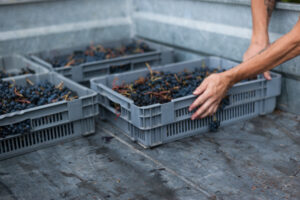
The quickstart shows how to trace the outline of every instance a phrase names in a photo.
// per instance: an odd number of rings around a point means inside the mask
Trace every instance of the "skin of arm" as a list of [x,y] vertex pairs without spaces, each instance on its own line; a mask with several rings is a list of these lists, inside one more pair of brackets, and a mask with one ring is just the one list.
[[[252,20],[252,33],[251,42],[248,48],[243,57],[243,61],[249,60],[257,54],[262,50],[268,47],[269,43],[268,27],[272,13],[275,7],[276,1],[277,0],[251,0]],[[270,72],[266,72],[265,71],[264,76],[267,80],[271,80]]]
[[198,108],[196,112],[192,115],[191,119],[202,118],[214,114],[217,110],[219,104],[222,99],[226,94],[228,89],[238,82],[261,73],[267,70],[269,70],[284,62],[293,58],[300,54],[300,17],[298,21],[290,32],[280,38],[266,49],[252,58],[229,70],[222,73],[213,74],[206,78],[199,87],[195,90],[193,94],[198,96],[196,100],[192,103],[189,109],[191,111]]

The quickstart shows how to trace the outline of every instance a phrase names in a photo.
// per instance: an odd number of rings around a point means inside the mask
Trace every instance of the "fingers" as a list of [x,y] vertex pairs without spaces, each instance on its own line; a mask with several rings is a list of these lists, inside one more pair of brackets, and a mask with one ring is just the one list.
[[191,111],[198,107],[208,100],[210,96],[209,97],[209,93],[205,92],[202,94],[190,105],[189,110],[190,111]]
[[211,105],[207,111],[203,114],[198,117],[200,119],[202,119],[206,117],[211,116],[215,113],[216,113],[218,106],[218,104],[217,103],[213,103],[213,105]]
[[219,106],[219,102],[216,106],[215,104],[215,108],[214,106],[212,114],[215,114],[217,111]]
[[213,113],[213,107],[212,106],[208,108],[206,112],[205,111],[202,115],[201,114],[198,118],[202,119],[208,116],[211,116]]
[[272,79],[269,71],[265,72],[264,71],[264,76],[266,80],[271,80]]
[[211,107],[214,102],[210,99],[208,100],[202,105],[201,106],[192,116],[191,119],[193,120],[200,117],[205,116],[205,114],[208,114],[207,111],[210,111]]
[[204,81],[199,87],[197,87],[193,93],[194,95],[198,95],[202,94],[205,90],[207,85],[206,84]]
[[215,102],[207,102],[209,103],[205,104],[198,109],[193,115],[191,118],[192,120],[197,119],[197,118],[202,119],[208,116],[211,116],[217,112],[218,107],[219,103]]
[[223,94],[225,94],[227,89],[228,83],[229,83],[227,79],[222,76],[222,74],[212,74],[204,80],[204,82],[194,91],[194,95],[199,95],[195,101],[190,105],[189,110],[190,111],[191,111],[197,108],[197,111],[192,115],[191,119],[193,120],[197,118],[203,118],[214,113],[215,113],[222,98]]

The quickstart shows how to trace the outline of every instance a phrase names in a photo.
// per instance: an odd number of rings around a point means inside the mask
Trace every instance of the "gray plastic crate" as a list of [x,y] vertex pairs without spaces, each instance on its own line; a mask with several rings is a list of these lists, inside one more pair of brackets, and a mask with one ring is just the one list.
[[139,39],[127,39],[118,41],[105,43],[102,45],[105,47],[118,47],[116,46],[127,44],[135,40],[143,41],[148,44],[153,51],[132,55],[99,61],[85,63],[75,66],[54,68],[46,59],[51,59],[56,56],[61,56],[71,54],[75,50],[85,49],[89,45],[75,47],[71,48],[54,50],[40,53],[32,55],[31,58],[35,61],[53,71],[53,70],[77,82],[83,83],[88,81],[89,82],[91,78],[95,77],[104,76],[114,73],[112,69],[120,68],[125,71],[129,71],[144,68],[147,61],[151,66],[168,64],[173,62],[173,50],[170,48],[147,41]]
[[[134,81],[139,77],[144,76],[149,73],[147,69],[123,74],[119,74],[107,76],[108,77],[95,78],[91,80],[91,88],[99,93],[99,100],[100,104],[113,113],[116,113],[116,109],[111,106],[111,102],[115,103],[120,105],[120,110],[119,117],[125,120],[134,126],[141,130],[147,130],[188,119],[191,117],[191,112],[188,111],[189,106],[196,98],[192,95],[175,99],[170,102],[163,104],[154,104],[152,105],[139,107],[134,104],[132,100],[116,92],[111,89],[114,81],[117,85],[124,82],[127,83]],[[275,97],[279,95],[281,90],[281,76],[275,73],[271,73],[272,77],[272,81],[267,81],[260,75],[256,80],[244,81],[234,85],[229,91],[228,95],[230,104],[226,107],[229,109],[248,103],[255,103],[255,114],[264,114],[274,111],[276,99]],[[155,68],[159,71],[179,72],[187,69],[191,71],[202,66],[204,64],[210,68],[217,68],[228,69],[238,64],[237,63],[216,57],[209,57],[204,59],[179,63],[167,65],[163,67]]]
[[27,134],[12,135],[5,138],[0,138],[0,159],[4,159],[16,155],[24,153],[61,142],[85,135],[91,134],[95,132],[95,116],[99,114],[99,108],[98,104],[97,93],[70,80],[54,72],[47,73],[49,74],[36,75],[14,78],[13,79],[17,85],[25,85],[27,78],[34,83],[47,80],[51,83],[56,85],[63,81],[65,86],[78,94],[78,98],[71,101],[61,101],[11,113],[0,115],[0,126],[18,123],[29,119],[31,124],[31,131]]
[[[35,74],[41,74],[49,72],[50,71],[46,68],[24,57],[20,55],[16,54],[15,55],[7,56],[0,57],[0,70],[9,73],[14,73],[16,74],[21,72],[22,68],[27,68],[35,72]],[[24,77],[32,75],[33,74],[26,74],[24,75],[13,76],[16,77]],[[6,79],[8,78],[3,78]]]
[[[117,80],[116,84],[123,82],[130,82],[136,79],[137,77],[146,75],[148,73],[147,69],[134,72],[130,72],[125,75],[114,75],[104,78],[96,78],[90,81],[93,89],[99,92],[100,108],[101,117],[108,120],[121,130],[134,141],[136,141],[141,145],[146,148],[155,146],[183,138],[203,133],[209,131],[209,123],[214,119],[210,116],[203,119],[194,120],[190,120],[191,114],[188,110],[189,105],[196,99],[193,95],[175,99],[168,103],[164,104],[157,104],[148,106],[140,107],[135,106],[131,100],[110,89],[113,80]],[[281,85],[281,76],[275,73],[271,73],[272,81],[267,81],[260,75],[256,80],[246,81],[236,84],[230,89],[229,93],[230,104],[223,110],[216,113],[217,118],[221,121],[221,126],[232,124],[241,120],[249,119],[259,115],[269,113],[274,110],[276,103],[276,96],[280,95]],[[204,62],[209,68],[220,68],[228,69],[238,64],[233,62],[219,58],[214,57],[210,57],[202,60],[179,63],[166,66],[162,68],[156,68],[156,70],[163,71],[179,72],[185,69],[192,70],[196,67],[201,67]],[[120,116],[116,116],[116,111],[109,105],[110,101],[117,103],[121,105],[121,111]]]

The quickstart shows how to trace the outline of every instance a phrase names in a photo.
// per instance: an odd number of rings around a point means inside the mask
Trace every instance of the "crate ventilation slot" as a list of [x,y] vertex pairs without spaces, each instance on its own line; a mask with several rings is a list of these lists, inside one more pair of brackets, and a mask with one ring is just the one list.
[[[166,131],[167,137],[169,137],[180,134],[184,134],[187,132],[199,129],[203,127],[207,127],[212,120],[212,117],[208,118],[205,118],[201,120],[195,120],[193,121],[189,119],[183,120],[176,123],[167,125],[166,127]],[[250,103],[231,108],[217,113],[217,117],[221,122],[224,121],[229,120],[254,113],[255,113],[255,102],[251,102],[253,103]]]
[[247,100],[248,101],[252,99],[256,98],[257,94],[256,96],[256,90],[251,90],[253,91],[241,92],[240,93],[231,95],[230,99],[231,101],[229,102],[233,103],[237,103],[238,102]]
[[62,113],[56,113],[58,114],[49,115],[41,118],[35,119],[32,120],[32,125],[33,127],[37,127],[50,124],[58,122],[63,120],[63,116]]
[[188,108],[190,107],[184,107],[186,108],[182,108],[175,111],[175,117],[180,117],[184,116],[189,115],[192,113],[188,111]]
[[29,147],[44,143],[50,142],[61,138],[69,136],[74,134],[74,130],[73,123],[69,123],[67,124],[66,124],[50,128],[35,132],[23,135],[16,137],[5,139],[3,139],[0,143],[0,154],[15,151],[20,149],[29,148]]

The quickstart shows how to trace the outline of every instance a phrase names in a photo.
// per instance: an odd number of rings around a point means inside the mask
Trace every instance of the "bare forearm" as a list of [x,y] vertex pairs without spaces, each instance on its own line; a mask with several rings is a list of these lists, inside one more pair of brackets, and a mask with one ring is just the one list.
[[253,23],[252,36],[251,43],[254,44],[259,44],[266,43],[269,41],[268,30],[268,26],[270,19],[270,18],[275,7],[276,0],[252,0],[251,2],[252,16],[252,25]]
[[295,57],[300,54],[300,19],[298,22],[293,29],[293,30],[279,39],[262,52],[251,59],[224,73],[230,80],[231,84],[233,84],[247,78],[252,77],[265,71],[269,70],[286,61],[290,59]]

